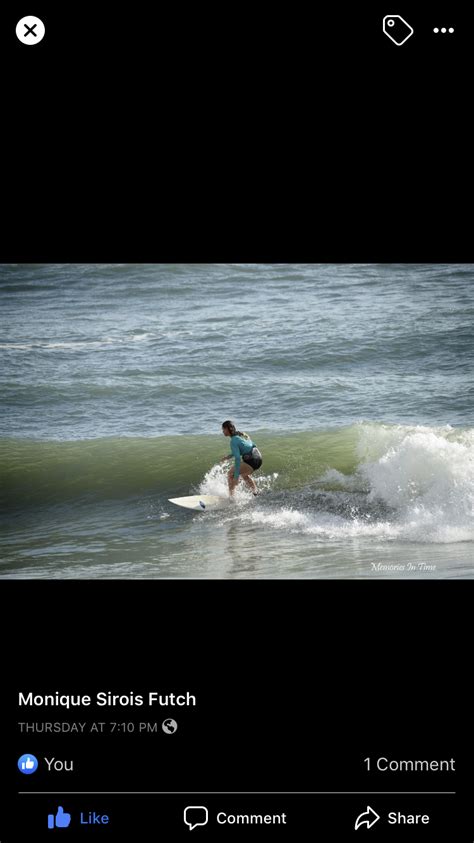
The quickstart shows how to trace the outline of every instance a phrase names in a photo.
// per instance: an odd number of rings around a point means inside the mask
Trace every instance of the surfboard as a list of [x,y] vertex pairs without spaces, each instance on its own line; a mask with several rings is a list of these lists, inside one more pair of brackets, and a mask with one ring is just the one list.
[[209,495],[194,495],[170,499],[168,500],[178,506],[179,506],[197,511],[207,511],[215,509],[228,503],[228,497]]

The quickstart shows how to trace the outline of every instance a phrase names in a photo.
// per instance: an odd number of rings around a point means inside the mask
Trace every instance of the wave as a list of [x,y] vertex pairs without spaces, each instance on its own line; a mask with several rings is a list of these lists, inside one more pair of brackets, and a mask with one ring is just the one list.
[[[174,493],[198,487],[208,472],[230,448],[223,436],[190,434],[144,438],[118,437],[63,441],[20,439],[0,439],[0,474],[3,478],[3,491],[10,502],[56,501],[93,494],[99,497],[127,498],[131,495],[152,492]],[[265,452],[265,464],[270,472],[278,472],[287,489],[299,487],[330,465],[347,473],[355,467],[357,459],[354,449],[356,441],[355,431],[347,430],[310,433],[261,434],[255,437]]]
[[58,341],[46,340],[38,340],[27,342],[15,341],[17,342],[0,342],[0,350],[18,351],[45,350],[67,350],[78,351],[101,348],[105,346],[118,345],[127,343],[140,342],[155,337],[152,333],[139,330],[135,330],[122,337],[118,336],[108,336],[100,338],[90,339],[75,339]]
[[[263,494],[252,508],[243,507],[238,516],[242,521],[311,534],[323,538],[367,536],[389,539],[442,542],[474,540],[474,430],[362,422],[345,428],[300,432],[250,431],[265,456],[263,467],[255,476]],[[228,450],[227,442],[220,436],[191,434],[187,436],[160,436],[152,438],[115,438],[67,441],[0,440],[1,503],[7,510],[72,501],[120,499],[150,495],[169,497],[193,493],[226,493],[225,468],[217,462]]]

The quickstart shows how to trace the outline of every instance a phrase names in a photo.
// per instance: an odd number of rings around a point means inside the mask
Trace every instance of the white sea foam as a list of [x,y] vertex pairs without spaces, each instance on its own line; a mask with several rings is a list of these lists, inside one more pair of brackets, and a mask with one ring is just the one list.
[[93,347],[98,347],[118,342],[119,341],[109,338],[99,340],[83,341],[57,342],[38,341],[30,343],[0,343],[0,349],[19,350],[48,349],[72,349],[74,350]]
[[398,428],[393,431],[393,440],[379,458],[359,466],[359,472],[369,483],[371,501],[380,500],[397,511],[400,523],[403,527],[403,537],[421,541],[445,542],[474,540],[474,431],[455,432],[448,429],[419,428]]
[[216,464],[207,472],[199,487],[199,493],[220,496],[228,496],[227,473],[228,467],[223,464]]
[[306,512],[286,507],[282,507],[275,509],[256,509],[242,513],[241,518],[245,522],[257,525],[267,526],[276,529],[282,529],[295,533],[311,535],[326,540],[333,540],[363,536],[389,539],[400,538],[399,531],[395,526],[387,522],[370,522],[362,518],[348,519],[337,515],[321,512]]
[[[230,465],[230,463],[216,464],[207,472],[203,480],[199,486],[199,493],[206,494],[222,496],[229,496],[227,476]],[[278,473],[274,473],[269,475],[254,476],[257,488],[260,492],[267,491],[270,489],[278,477]],[[234,495],[236,503],[242,503],[247,502],[254,497],[242,479],[237,486]]]
[[[320,479],[326,488],[328,484],[347,492],[365,490],[367,494],[367,511],[350,517],[303,506],[271,507],[261,506],[241,513],[241,518],[247,523],[334,540],[360,537],[428,543],[446,543],[474,541],[474,432],[437,428],[374,425],[361,428],[359,451],[362,459],[354,475],[347,476],[330,468]],[[330,496],[333,504],[338,492]]]
[[52,349],[63,349],[78,350],[92,348],[99,348],[105,346],[118,345],[131,342],[139,342],[151,338],[152,334],[146,332],[136,334],[132,333],[122,337],[115,337],[107,336],[102,338],[87,340],[55,341],[43,341],[39,340],[28,343],[13,342],[7,343],[0,343],[0,349],[11,350],[24,350],[43,349],[47,350]]
[[349,491],[368,491],[369,489],[365,480],[360,474],[346,475],[335,469],[329,469],[324,472],[320,479],[322,486],[326,489],[341,489]]

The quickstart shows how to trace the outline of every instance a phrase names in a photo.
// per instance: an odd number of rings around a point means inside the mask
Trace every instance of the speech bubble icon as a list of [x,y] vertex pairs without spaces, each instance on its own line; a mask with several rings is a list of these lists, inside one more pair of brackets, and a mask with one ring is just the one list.
[[205,826],[208,822],[208,809],[204,806],[187,806],[184,811],[184,823],[189,826],[189,830],[191,831],[198,826]]

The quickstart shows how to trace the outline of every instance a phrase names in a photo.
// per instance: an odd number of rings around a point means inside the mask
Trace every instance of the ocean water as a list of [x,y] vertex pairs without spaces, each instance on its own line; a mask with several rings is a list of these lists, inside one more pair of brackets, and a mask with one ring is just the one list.
[[[473,578],[474,569],[474,428],[473,423],[474,317],[474,266],[386,264],[306,265],[5,265],[0,267],[0,340],[2,409],[0,423],[0,577],[15,578],[294,578]],[[265,459],[255,478],[261,494],[255,499],[240,485],[234,502],[214,512],[196,513],[176,508],[167,498],[196,493],[226,494],[225,468],[217,461],[230,451],[220,425],[228,417],[255,439]]]

